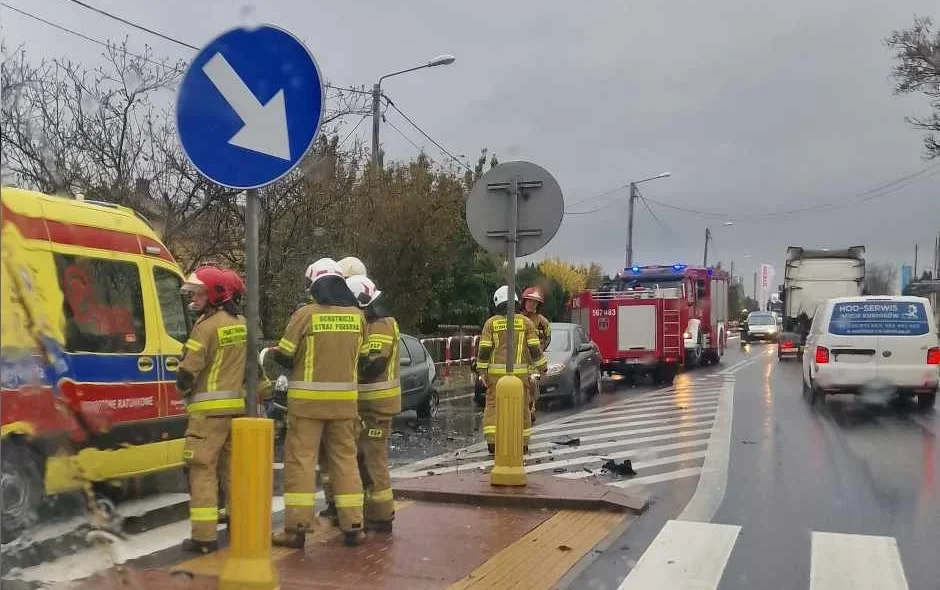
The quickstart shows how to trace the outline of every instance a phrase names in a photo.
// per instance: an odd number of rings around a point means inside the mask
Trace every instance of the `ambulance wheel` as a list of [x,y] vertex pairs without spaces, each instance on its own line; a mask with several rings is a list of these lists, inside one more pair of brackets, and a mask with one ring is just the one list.
[[4,441],[0,461],[2,465],[2,475],[0,475],[0,498],[2,498],[2,527],[0,531],[4,543],[14,540],[26,529],[38,520],[38,511],[44,496],[44,486],[42,474],[42,460],[38,454],[23,443],[10,439]]

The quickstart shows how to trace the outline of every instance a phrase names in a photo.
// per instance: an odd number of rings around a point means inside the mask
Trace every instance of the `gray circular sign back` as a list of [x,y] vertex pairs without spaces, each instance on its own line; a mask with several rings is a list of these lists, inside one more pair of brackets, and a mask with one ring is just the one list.
[[[517,256],[527,256],[543,248],[555,235],[561,224],[564,213],[564,202],[560,186],[550,173],[536,164],[524,161],[505,162],[489,171],[474,184],[466,204],[467,223],[472,236],[484,248],[493,253],[505,253],[507,244],[506,233],[510,227],[511,200],[508,184],[515,180],[520,184],[520,195],[518,199]],[[532,187],[530,183],[541,183]]]

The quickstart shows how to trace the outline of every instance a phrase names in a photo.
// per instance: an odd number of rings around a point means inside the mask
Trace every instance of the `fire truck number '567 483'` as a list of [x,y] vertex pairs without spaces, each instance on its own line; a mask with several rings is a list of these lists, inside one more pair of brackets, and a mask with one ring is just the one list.
[[725,270],[676,264],[668,266],[634,266],[596,290],[581,292],[573,296],[571,303],[572,321],[581,325],[600,349],[602,357],[602,370],[627,375],[651,374],[657,382],[671,382],[679,368],[719,362],[726,348],[730,275]]

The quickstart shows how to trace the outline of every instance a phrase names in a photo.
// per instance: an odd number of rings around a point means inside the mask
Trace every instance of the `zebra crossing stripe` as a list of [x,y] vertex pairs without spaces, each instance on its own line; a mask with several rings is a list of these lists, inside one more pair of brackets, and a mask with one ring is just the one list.
[[741,529],[740,526],[670,520],[665,525],[617,590],[681,589],[716,590]]
[[704,469],[700,467],[690,467],[668,472],[647,476],[639,477],[635,477],[625,481],[616,482],[609,485],[623,489],[632,488],[651,485],[700,475]]
[[[707,447],[707,439],[686,441],[651,447],[636,448],[623,451],[584,455],[570,459],[559,461],[551,461],[524,466],[526,471],[530,473],[552,469],[565,468],[581,464],[598,462],[608,459],[614,460],[635,457],[639,455],[650,455],[658,453],[697,447]],[[680,438],[695,436],[708,432],[706,431],[696,432],[680,435]],[[668,440],[676,438],[669,435]]]
[[660,425],[670,421],[683,420],[697,420],[715,415],[715,409],[699,409],[692,412],[681,410],[674,415],[636,421],[629,419],[606,420],[576,425],[563,425],[566,429],[547,431],[534,431],[532,439],[542,439],[586,432],[596,432],[622,429],[626,427]]
[[634,416],[622,417],[615,416],[608,418],[599,417],[597,420],[579,422],[554,424],[549,427],[540,429],[536,429],[534,433],[538,435],[546,435],[553,432],[568,430],[577,427],[630,423],[638,424],[643,422],[647,418],[654,417],[653,422],[672,416],[684,415],[686,416],[694,413],[713,412],[715,411],[712,409],[695,408],[697,409],[685,410],[677,409],[664,414],[663,413],[643,414]]
[[[718,395],[711,399],[697,400],[694,402],[681,404],[674,404],[657,408],[624,409],[602,415],[603,417],[642,418],[665,415],[678,412],[683,412],[691,408],[696,408],[709,406],[713,407],[717,404]],[[578,416],[571,419],[567,424],[575,424],[583,422],[593,422],[596,416],[582,417]]]
[[[640,461],[635,461],[631,464],[635,470],[638,470],[675,463],[679,463],[694,460],[701,459],[706,456],[706,451],[695,451],[697,452],[684,453],[676,455],[671,455],[655,459]],[[594,472],[582,471],[557,475],[557,477],[567,479],[581,479],[593,476]]]
[[812,542],[810,578],[810,590],[831,590],[847,588],[855,590],[908,590],[908,585],[895,538],[891,537],[823,532],[813,531]]

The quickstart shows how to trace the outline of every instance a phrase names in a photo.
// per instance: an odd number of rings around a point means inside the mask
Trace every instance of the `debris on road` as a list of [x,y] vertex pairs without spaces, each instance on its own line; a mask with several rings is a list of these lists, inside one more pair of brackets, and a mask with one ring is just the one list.
[[580,446],[581,440],[580,438],[573,438],[563,441],[553,441],[555,445],[570,446]]
[[633,468],[631,460],[627,459],[619,463],[612,459],[607,461],[602,465],[602,469],[620,476],[628,477],[636,475],[636,473]]
[[555,474],[556,473],[563,473],[567,471],[568,470],[564,467],[558,467],[554,469]]

